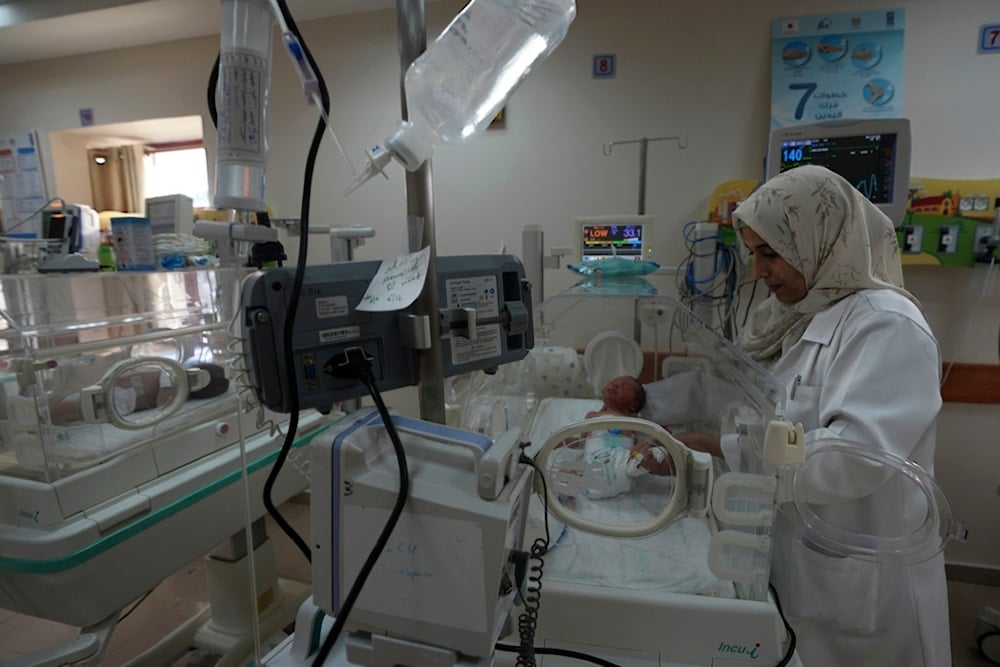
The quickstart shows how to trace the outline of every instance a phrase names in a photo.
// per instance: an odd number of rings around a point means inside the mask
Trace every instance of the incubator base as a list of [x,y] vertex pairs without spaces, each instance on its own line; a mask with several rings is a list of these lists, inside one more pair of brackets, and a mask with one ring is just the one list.
[[[496,663],[492,656],[477,659],[461,656],[450,650],[382,637],[392,644],[372,640],[372,635],[349,635],[345,632],[334,645],[323,663],[324,667],[357,667],[361,665],[373,665],[394,664],[409,667],[491,667]],[[300,606],[296,620],[296,627],[299,631],[284,640],[262,660],[269,667],[311,667],[319,650],[319,641],[331,631],[335,618],[324,614],[310,597]],[[364,658],[354,657],[360,653]]]
[[[207,607],[154,646],[123,665],[123,667],[140,667],[144,665],[171,664],[184,655],[200,655],[216,667],[223,667],[253,664],[253,635],[251,626],[221,627],[218,619],[213,617],[214,609]],[[269,590],[273,597],[269,606],[261,611],[260,626],[263,646],[268,649],[278,646],[286,636],[283,630],[293,622],[298,604],[308,596],[311,587],[304,583],[280,578],[274,588]]]
[[[776,664],[784,656],[786,649],[786,632],[773,599],[758,601],[601,587],[552,581],[543,584],[535,646],[551,648],[566,648],[601,657],[620,665],[657,665],[717,667],[734,667],[753,664]],[[542,665],[571,664],[553,656],[545,656]],[[793,655],[789,665],[799,664],[797,656]]]

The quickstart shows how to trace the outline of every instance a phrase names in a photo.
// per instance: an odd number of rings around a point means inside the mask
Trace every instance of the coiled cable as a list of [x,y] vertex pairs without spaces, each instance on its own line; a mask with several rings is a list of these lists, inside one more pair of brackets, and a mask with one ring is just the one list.
[[536,667],[535,656],[534,638],[538,620],[544,563],[543,555],[547,552],[548,544],[547,538],[538,537],[533,543],[530,550],[530,566],[524,593],[522,597],[524,609],[518,617],[519,647],[516,663],[519,667]]
[[548,518],[547,493],[547,485],[544,475],[535,462],[525,454],[521,454],[519,462],[532,467],[543,490],[542,496],[544,508],[544,518],[545,536],[535,539],[530,549],[530,564],[522,598],[524,609],[518,617],[519,646],[516,664],[520,667],[535,667],[535,652],[534,641],[540,603],[544,565],[543,557],[548,550],[550,538]]

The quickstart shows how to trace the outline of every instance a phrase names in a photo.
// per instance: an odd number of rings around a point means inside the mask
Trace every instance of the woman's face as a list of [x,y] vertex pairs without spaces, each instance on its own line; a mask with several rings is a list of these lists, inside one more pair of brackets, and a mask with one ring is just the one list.
[[755,278],[763,280],[778,301],[785,304],[793,304],[804,298],[808,292],[804,276],[776,252],[755,232],[751,228],[744,226],[739,230],[744,244],[753,258],[753,274]]

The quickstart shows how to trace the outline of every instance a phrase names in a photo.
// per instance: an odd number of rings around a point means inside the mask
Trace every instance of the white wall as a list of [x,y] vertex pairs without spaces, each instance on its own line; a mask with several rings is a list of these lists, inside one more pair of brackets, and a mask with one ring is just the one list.
[[[704,215],[709,193],[720,181],[760,176],[769,122],[770,84],[769,57],[771,20],[786,15],[900,7],[906,11],[905,110],[913,129],[912,174],[925,177],[999,178],[1000,55],[977,55],[978,26],[1000,20],[994,0],[917,0],[802,3],[794,0],[663,2],[659,0],[578,0],[578,17],[563,45],[530,76],[508,105],[506,129],[488,132],[466,145],[440,148],[432,164],[438,253],[447,254],[519,250],[523,225],[542,224],[548,246],[571,246],[570,223],[575,216],[637,211],[638,149],[624,145],[605,158],[603,142],[678,134],[689,137],[686,151],[666,142],[649,145],[647,209],[664,227],[658,237],[679,239],[680,225]],[[206,83],[218,40],[205,38],[86,56],[0,67],[0,128],[52,131],[77,127],[79,107],[91,107],[99,124],[202,113],[210,162],[214,159],[214,140],[205,100]],[[304,23],[301,27],[323,70],[332,94],[334,125],[353,159],[368,145],[382,139],[399,117],[399,69],[394,12],[383,11]],[[1000,568],[997,429],[1000,425],[1000,406],[947,405],[940,421],[937,475],[972,534],[972,541],[949,550],[949,561]],[[360,259],[395,255],[403,249],[405,212],[401,167],[389,166],[391,180],[374,179],[346,199],[341,194],[352,178],[329,140],[320,154],[313,186],[313,224],[371,224],[378,234],[357,252]],[[980,274],[971,269],[929,274],[907,269],[907,277],[942,339],[945,360],[997,363],[997,295],[991,296],[973,321],[978,296],[968,287]],[[276,54],[273,70],[268,201],[277,217],[299,217],[303,165],[316,116],[303,102],[297,79],[283,55]],[[433,37],[465,2],[444,0],[428,5],[429,32]],[[613,80],[594,80],[590,73],[593,54],[615,52],[619,71]],[[546,275],[548,293],[574,282],[566,270]],[[677,262],[680,243],[659,256],[665,265]],[[398,400],[412,404],[412,392]]]

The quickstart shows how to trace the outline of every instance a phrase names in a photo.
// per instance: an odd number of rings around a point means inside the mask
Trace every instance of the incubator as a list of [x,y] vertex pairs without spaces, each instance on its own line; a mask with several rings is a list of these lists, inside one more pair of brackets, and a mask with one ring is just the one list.
[[[529,514],[528,537],[542,534],[546,508],[553,526],[542,579],[535,646],[583,651],[618,663],[699,665],[778,664],[789,650],[787,626],[768,588],[777,513],[789,516],[804,536],[830,553],[892,564],[924,560],[938,554],[948,539],[961,538],[961,527],[952,519],[947,501],[931,477],[914,465],[844,442],[824,443],[822,453],[806,458],[802,430],[782,419],[787,391],[776,379],[677,301],[616,284],[610,289],[580,285],[544,301],[537,310],[537,345],[523,362],[505,366],[494,376],[479,375],[466,381],[462,398],[453,399],[455,424],[494,436],[520,424],[522,441],[547,480],[547,488],[536,487]],[[837,520],[845,506],[856,506],[882,487],[895,486],[926,500],[895,535],[870,535],[864,526]],[[636,416],[604,415],[600,388],[620,375],[641,380],[648,400]],[[725,460],[688,450],[677,438],[688,432],[718,433],[740,454]],[[852,472],[856,486],[849,491],[824,485],[830,466]]]
[[[615,285],[609,290],[580,285],[548,299],[539,306],[535,323],[539,343],[523,363],[502,367],[496,376],[472,378],[455,416],[460,426],[492,435],[521,424],[521,438],[547,480],[547,491],[536,493],[529,515],[529,534],[541,534],[546,506],[550,514],[550,546],[545,561],[535,645],[578,650],[616,661],[627,658],[639,664],[712,664],[712,659],[780,661],[785,651],[785,629],[768,590],[771,533],[776,509],[776,471],[761,456],[768,425],[782,415],[785,392],[770,374],[714,332],[678,301]],[[688,450],[672,436],[685,431],[729,433],[743,442],[746,456],[733,470],[707,455]],[[644,408],[635,416],[591,416],[602,411],[601,387],[620,375],[639,378],[648,396]],[[650,450],[658,454],[637,470],[637,452]]]
[[[176,571],[263,515],[260,488],[282,436],[263,410],[254,410],[241,389],[243,382],[227,331],[243,270],[222,269],[172,272],[2,275],[0,284],[0,607],[84,628],[102,627],[106,641],[122,609]],[[306,487],[308,481],[292,469],[278,478],[273,497],[278,503]],[[320,423],[320,416],[310,411],[300,419],[301,445]],[[241,472],[245,456],[252,516],[246,516]]]

